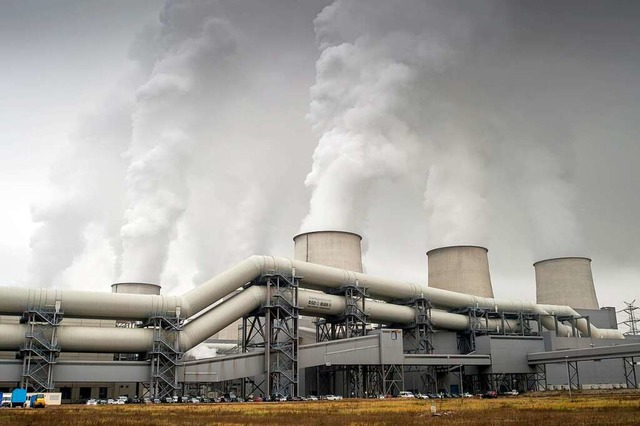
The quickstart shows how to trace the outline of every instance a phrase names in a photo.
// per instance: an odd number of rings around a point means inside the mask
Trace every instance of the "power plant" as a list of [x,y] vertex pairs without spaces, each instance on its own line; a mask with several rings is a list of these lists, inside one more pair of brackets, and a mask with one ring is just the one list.
[[[615,308],[599,308],[589,258],[548,259],[535,263],[537,302],[495,298],[491,282],[487,248],[472,246],[443,247],[428,251],[428,284],[408,282],[390,276],[378,277],[363,273],[361,236],[348,231],[307,232],[294,237],[294,259],[254,255],[182,295],[163,295],[159,285],[148,283],[113,283],[111,293],[34,288],[0,287],[0,392],[20,386],[34,392],[61,392],[63,402],[125,395],[160,399],[177,395],[254,394],[371,396],[393,394],[408,390],[422,392],[543,391],[553,389],[574,389],[638,387],[637,365],[640,360],[640,339],[618,331]],[[194,359],[186,353],[201,343],[217,350],[218,356]]]

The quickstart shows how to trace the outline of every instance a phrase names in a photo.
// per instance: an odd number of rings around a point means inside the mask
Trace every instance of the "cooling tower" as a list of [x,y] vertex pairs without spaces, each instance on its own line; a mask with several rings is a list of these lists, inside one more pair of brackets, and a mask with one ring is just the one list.
[[486,248],[475,246],[450,246],[431,250],[427,252],[428,260],[428,283],[429,287],[469,294],[477,296],[493,298],[493,292],[491,282]]
[[300,234],[294,237],[294,259],[303,261],[358,272],[363,272],[362,263],[361,243],[362,237],[354,233],[339,231],[319,231]]
[[566,305],[576,308],[591,309],[599,309],[591,269],[591,259],[580,257],[567,257],[565,258],[557,258],[540,261],[534,264],[536,279],[536,289],[537,303],[543,304]]
[[116,283],[111,285],[112,293],[140,294],[155,295],[160,295],[161,286],[155,284],[145,283],[141,283],[129,282],[127,283]]

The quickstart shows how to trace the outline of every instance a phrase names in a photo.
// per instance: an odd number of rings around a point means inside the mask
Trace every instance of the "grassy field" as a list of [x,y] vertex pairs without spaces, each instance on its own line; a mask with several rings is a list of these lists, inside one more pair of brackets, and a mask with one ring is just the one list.
[[321,401],[311,402],[213,404],[190,405],[186,404],[89,406],[71,405],[48,407],[44,410],[26,409],[0,409],[0,425],[174,425],[178,424],[201,425],[390,425],[456,424],[473,425],[501,424],[588,425],[640,425],[640,393],[628,391],[597,395],[580,394],[570,399],[567,395],[558,393],[541,396],[523,396],[490,400],[472,399],[454,399],[435,402],[437,416],[432,415],[432,402],[410,399]]

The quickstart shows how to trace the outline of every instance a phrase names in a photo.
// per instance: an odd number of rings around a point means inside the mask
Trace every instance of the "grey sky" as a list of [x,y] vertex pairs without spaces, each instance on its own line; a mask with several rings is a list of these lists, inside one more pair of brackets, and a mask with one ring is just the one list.
[[[117,278],[126,211],[132,207],[130,148],[145,149],[156,142],[153,131],[188,128],[189,148],[178,174],[184,203],[173,211],[177,219],[166,227],[167,249],[162,281],[167,288],[187,287],[254,252],[291,256],[291,237],[301,229],[314,188],[303,185],[312,168],[314,151],[328,126],[356,113],[356,127],[335,125],[337,134],[392,135],[387,142],[409,155],[398,172],[395,164],[365,164],[360,175],[333,174],[327,182],[349,182],[346,204],[327,208],[354,206],[352,229],[365,237],[367,270],[374,274],[426,281],[426,250],[443,243],[472,243],[487,245],[496,296],[535,298],[532,262],[548,257],[576,254],[591,257],[600,304],[621,306],[622,301],[640,298],[640,241],[638,183],[640,88],[640,3],[633,1],[450,2],[372,2],[340,1],[313,23],[328,1],[163,2],[159,1],[0,1],[0,192],[5,208],[0,211],[0,265],[6,285],[30,285],[29,265],[47,265],[42,271],[55,271],[55,286],[105,289]],[[140,92],[168,84],[165,75],[187,79],[190,85],[181,99],[166,91],[158,92],[167,113],[141,101]],[[316,63],[331,44],[353,47],[349,55],[335,56],[332,63],[348,73],[327,69],[317,75]],[[388,87],[376,85],[387,64],[403,64],[410,73]],[[44,205],[48,232],[32,221],[31,206]],[[379,132],[368,123],[368,113],[393,116],[395,121],[381,123]],[[216,43],[227,36],[232,50],[209,51],[206,43]],[[55,246],[32,253],[29,244],[32,239]],[[358,87],[381,91],[373,102],[364,97]],[[407,141],[398,142],[406,132],[396,131],[399,124],[410,129]],[[390,93],[394,100],[388,107],[382,104]]]

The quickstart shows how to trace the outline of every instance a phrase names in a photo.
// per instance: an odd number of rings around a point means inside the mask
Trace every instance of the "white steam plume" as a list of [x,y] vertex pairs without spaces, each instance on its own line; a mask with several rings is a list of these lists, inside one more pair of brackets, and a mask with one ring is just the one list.
[[[202,97],[214,90],[224,91],[220,81],[215,78],[230,72],[236,49],[235,37],[229,24],[223,20],[203,14],[200,7],[192,7],[186,2],[169,3],[163,12],[159,31],[161,51],[156,59],[149,78],[136,92],[136,108],[133,115],[133,134],[128,154],[130,161],[127,176],[129,206],[125,213],[125,223],[121,231],[123,247],[121,280],[159,282],[168,256],[169,245],[174,238],[177,224],[187,208],[189,195],[188,176],[195,155],[204,149],[207,141],[198,131],[201,120],[205,119],[199,106],[209,106]],[[215,119],[216,109],[207,111]]]
[[[122,88],[131,86],[132,80],[123,80],[120,85],[101,106],[100,110],[83,116],[78,130],[71,135],[68,145],[60,155],[51,173],[51,195],[47,202],[33,204],[32,218],[38,225],[31,237],[31,255],[28,273],[29,285],[45,287],[65,285],[62,275],[86,248],[85,232],[91,224],[104,228],[105,234],[109,235],[122,225],[120,219],[123,205],[124,175],[126,163],[121,156],[127,147],[131,132],[130,112],[132,103],[130,98]],[[120,241],[111,241],[117,245]]]
[[311,91],[312,97],[310,117],[314,129],[321,136],[313,158],[314,163],[305,183],[313,189],[309,212],[302,225],[302,230],[334,228],[358,231],[371,205],[386,202],[382,199],[368,200],[367,194],[376,181],[404,179],[411,186],[429,179],[425,203],[430,216],[430,239],[439,244],[467,239],[478,240],[484,237],[469,234],[470,230],[486,229],[485,156],[475,156],[485,149],[475,147],[472,134],[457,129],[458,108],[438,92],[438,80],[460,61],[461,54],[470,47],[479,28],[484,28],[492,11],[483,1],[465,8],[454,2],[432,2],[412,1],[399,3],[382,1],[371,3],[340,0],[324,10],[315,21],[317,38],[322,52],[317,64],[317,81]]

